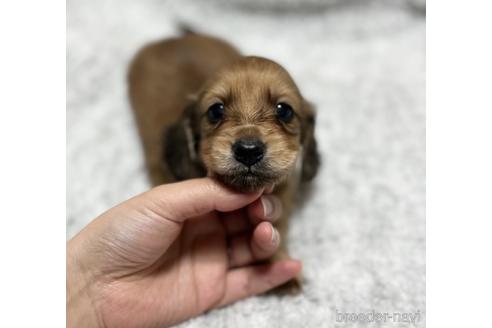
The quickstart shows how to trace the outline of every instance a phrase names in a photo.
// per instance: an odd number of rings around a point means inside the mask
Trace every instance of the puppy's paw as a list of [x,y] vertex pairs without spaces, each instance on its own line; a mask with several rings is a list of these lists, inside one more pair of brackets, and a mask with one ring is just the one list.
[[301,275],[299,275],[281,285],[273,289],[271,292],[277,295],[286,296],[293,296],[298,295],[303,292],[302,291],[303,279]]

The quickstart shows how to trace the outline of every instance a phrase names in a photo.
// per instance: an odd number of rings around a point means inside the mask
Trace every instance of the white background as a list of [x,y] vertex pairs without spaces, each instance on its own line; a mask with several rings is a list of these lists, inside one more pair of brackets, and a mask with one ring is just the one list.
[[[31,1],[0,5],[0,34],[2,42],[0,61],[0,146],[3,153],[0,174],[1,187],[0,248],[2,261],[1,278],[1,325],[10,327],[63,326],[65,303],[65,82],[65,6]],[[447,1],[428,4],[428,92],[427,230],[427,271],[428,300],[427,319],[430,326],[487,326],[492,273],[490,268],[491,172],[491,87],[490,6],[478,1]]]

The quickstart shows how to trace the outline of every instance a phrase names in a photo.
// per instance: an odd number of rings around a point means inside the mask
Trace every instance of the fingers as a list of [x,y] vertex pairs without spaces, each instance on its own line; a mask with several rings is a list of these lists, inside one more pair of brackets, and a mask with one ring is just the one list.
[[230,242],[230,248],[229,259],[230,267],[237,267],[246,265],[258,260],[266,259],[272,256],[278,248],[280,243],[280,237],[278,231],[268,222],[261,222],[255,229],[252,234],[243,234],[233,237]]
[[223,306],[234,302],[241,299],[265,292],[288,281],[297,275],[301,269],[301,262],[294,260],[283,260],[274,263],[256,266],[245,267],[231,270],[227,275],[226,280],[226,292],[219,306]]
[[274,222],[279,219],[282,214],[282,203],[276,196],[270,195],[264,195],[248,205],[246,209],[242,209],[235,211],[221,214],[221,218],[228,235],[233,235],[251,230],[252,227],[264,221]]
[[262,195],[261,197],[249,205],[247,209],[248,213],[251,223],[256,224],[262,221],[267,221],[274,222],[281,217],[283,211],[282,204],[278,197],[271,195]]
[[233,211],[246,206],[258,198],[264,190],[262,190],[252,193],[240,193],[228,188],[219,182],[210,178],[203,178],[189,180],[157,187],[141,195],[137,199],[144,198],[145,204],[152,207],[152,211],[163,217],[176,222],[182,222],[187,219],[208,213],[214,210],[225,212]]
[[242,209],[231,212],[222,213],[220,214],[221,220],[226,231],[229,236],[235,235],[243,232],[250,231],[253,226],[247,216],[246,209]]

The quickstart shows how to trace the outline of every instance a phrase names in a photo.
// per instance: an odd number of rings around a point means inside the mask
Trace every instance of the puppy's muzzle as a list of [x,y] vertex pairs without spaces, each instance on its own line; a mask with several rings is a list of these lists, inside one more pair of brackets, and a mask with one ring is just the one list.
[[246,166],[250,167],[261,161],[263,158],[265,153],[266,147],[264,143],[258,139],[238,139],[232,146],[232,151],[235,159]]

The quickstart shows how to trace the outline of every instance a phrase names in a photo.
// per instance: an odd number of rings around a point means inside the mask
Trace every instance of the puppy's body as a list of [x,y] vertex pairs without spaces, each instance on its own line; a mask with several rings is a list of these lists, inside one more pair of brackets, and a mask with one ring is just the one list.
[[319,161],[314,138],[314,113],[287,72],[279,65],[267,59],[255,57],[243,57],[231,46],[217,39],[195,34],[188,34],[180,38],[171,39],[149,45],[140,51],[131,65],[129,77],[130,97],[143,143],[148,171],[153,185],[208,175],[213,176],[235,189],[250,191],[265,187],[275,186],[273,193],[283,201],[284,213],[276,225],[281,235],[282,243],[276,258],[287,257],[286,236],[288,220],[300,183],[310,180],[316,173]]
[[[205,81],[221,67],[238,59],[240,55],[233,47],[219,40],[193,34],[189,34],[181,38],[170,39],[148,45],[139,52],[131,65],[129,75],[129,88],[130,98],[137,122],[144,149],[146,160],[146,164],[153,186],[174,181],[178,179],[197,177],[203,175],[203,170],[194,166],[182,168],[183,176],[177,177],[172,174],[164,158],[163,150],[164,130],[179,120],[183,115],[186,104],[190,103],[190,96],[194,95],[203,85]],[[180,149],[176,146],[176,157],[188,155],[179,154]],[[184,130],[177,133],[184,133]]]

